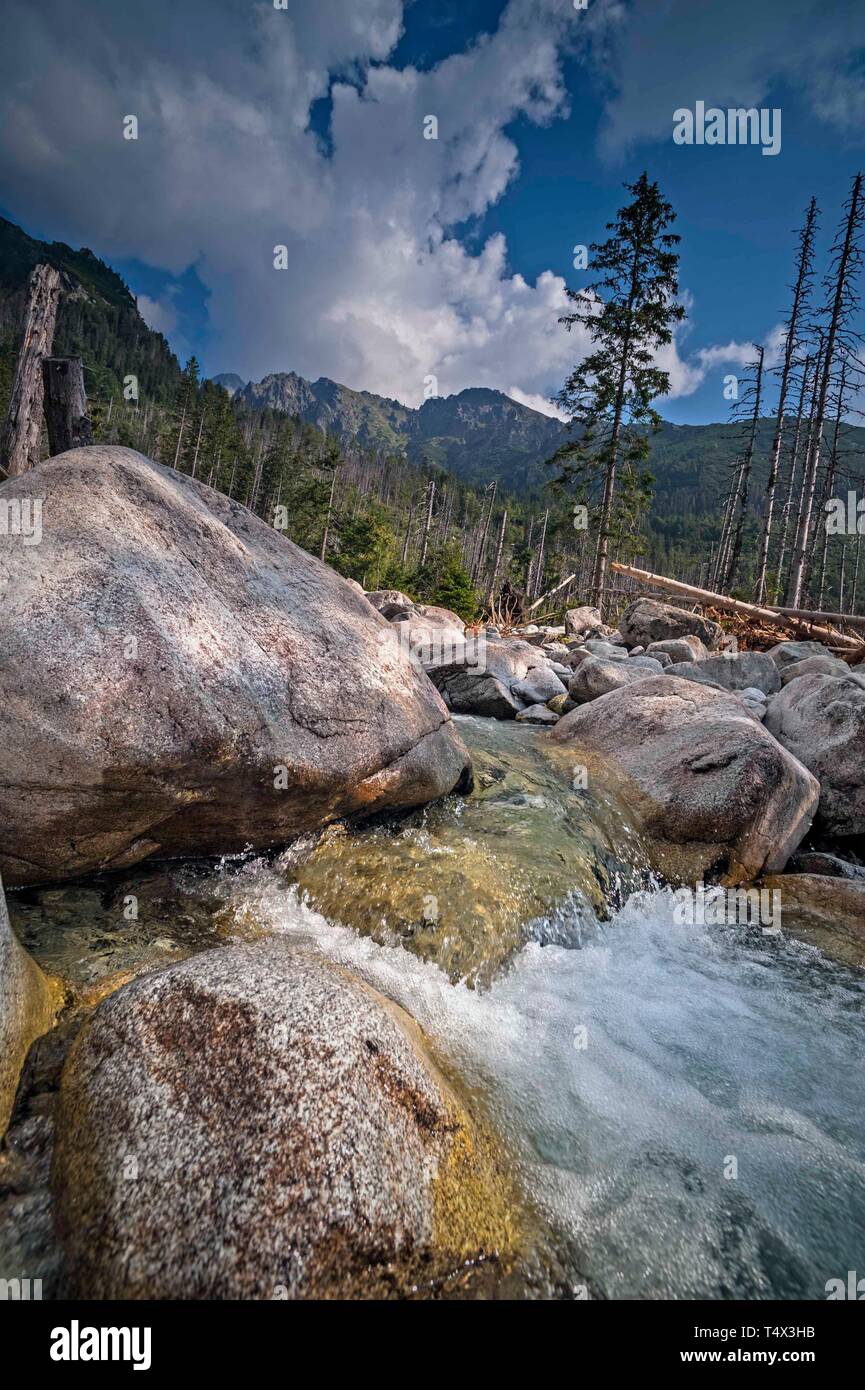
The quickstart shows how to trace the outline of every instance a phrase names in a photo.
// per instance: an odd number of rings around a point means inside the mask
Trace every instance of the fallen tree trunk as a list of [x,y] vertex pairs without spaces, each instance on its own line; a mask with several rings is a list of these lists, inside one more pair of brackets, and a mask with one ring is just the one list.
[[783,616],[833,623],[843,623],[853,627],[865,628],[865,615],[856,615],[834,612],[793,609],[769,605],[771,611]]
[[[811,636],[837,648],[859,649],[862,645],[861,641],[816,624],[807,617],[797,617],[702,589],[618,562],[613,562],[612,569],[621,574],[630,576],[644,585],[677,595],[682,598],[721,610],[739,614],[752,620],[782,628],[798,627],[808,631]],[[807,610],[793,610],[804,614]]]
[[43,263],[34,268],[29,281],[29,297],[22,343],[16,366],[8,414],[0,447],[0,469],[9,477],[19,476],[39,462],[43,406],[43,386],[42,361],[52,350],[60,288],[60,273],[55,267]]
[[527,610],[528,614],[532,613],[542,603],[563,588],[576,577],[575,573],[569,576],[533,602]]

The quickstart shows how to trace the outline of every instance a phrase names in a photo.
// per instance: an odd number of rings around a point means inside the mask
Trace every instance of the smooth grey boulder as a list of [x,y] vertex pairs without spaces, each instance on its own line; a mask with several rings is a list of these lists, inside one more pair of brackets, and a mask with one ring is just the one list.
[[593,655],[609,660],[624,661],[628,659],[628,652],[625,646],[618,644],[614,644],[604,639],[588,638],[584,645],[584,649]]
[[844,662],[834,657],[828,653],[807,657],[795,662],[788,662],[780,667],[782,685],[786,685],[791,681],[804,675],[817,674],[829,675],[843,678],[850,673],[850,667]]
[[800,851],[789,861],[788,872],[800,874],[808,874],[835,877],[858,881],[865,881],[865,867],[850,862],[828,852],[816,851]]
[[681,637],[668,639],[650,643],[646,650],[646,654],[660,658],[665,654],[669,660],[669,664],[676,662],[699,661],[705,659],[709,654],[708,650],[699,637],[692,634],[687,634]]
[[0,535],[0,585],[7,588],[0,610],[0,701],[10,730],[0,753],[0,870],[10,883],[31,883],[126,867],[151,855],[219,854],[272,846],[340,817],[426,803],[466,780],[469,757],[433,685],[402,651],[391,626],[358,590],[235,501],[125,447],[92,446],[63,454],[0,486],[1,500],[42,496],[42,544],[22,547],[20,536]]
[[544,705],[546,701],[560,695],[567,693],[567,687],[551,668],[536,667],[531,669],[523,679],[515,681],[510,689],[521,700],[533,705],[540,703]]
[[819,779],[821,791],[817,825],[823,832],[842,837],[865,834],[865,680],[851,671],[842,677],[815,674],[802,676],[789,682],[769,703],[765,722],[768,730]]
[[544,655],[553,663],[565,661],[569,654],[570,648],[560,641],[548,641],[543,644],[541,649]]
[[415,601],[401,591],[390,589],[391,590],[369,591],[365,592],[365,597],[377,610],[390,620],[396,612],[415,607]]
[[56,1010],[60,1002],[60,990],[43,973],[19,942],[11,927],[2,882],[0,880],[0,1140],[6,1131],[22,1066],[32,1042],[51,1028]]
[[564,716],[550,735],[554,746],[567,744],[568,756],[576,754],[600,783],[609,783],[657,847],[656,858],[663,872],[684,877],[722,867],[730,884],[747,881],[762,871],[780,871],[810,828],[820,792],[816,779],[748,714],[737,695],[665,674],[646,678],[607,694]]
[[640,644],[647,647],[654,642],[683,637],[690,634],[698,636],[706,647],[711,650],[717,647],[723,635],[723,631],[719,624],[683,609],[648,598],[640,598],[627,607],[619,621],[619,628],[629,647]]
[[416,604],[410,608],[384,612],[398,633],[401,642],[416,654],[422,653],[427,649],[447,649],[448,645],[463,641],[465,637],[465,623],[455,612],[439,606]]
[[73,1296],[91,1299],[237,1299],[383,1297],[409,1292],[419,1277],[435,1280],[468,1260],[507,1257],[512,1240],[505,1190],[491,1146],[429,1055],[419,1028],[402,1009],[338,966],[281,939],[216,949],[124,986],[101,1004],[73,1044],[62,1076],[53,1169],[56,1222],[69,1267]]
[[590,656],[575,668],[568,687],[571,698],[580,703],[592,701],[612,691],[649,678],[655,673],[642,669],[636,662],[607,660],[601,657]]
[[653,674],[659,674],[664,670],[664,666],[662,662],[651,656],[643,655],[635,655],[631,653],[628,659],[630,665]]
[[565,614],[565,631],[568,636],[577,637],[583,637],[602,628],[603,622],[598,607],[585,605],[577,608],[567,610]]
[[746,651],[727,655],[714,655],[697,662],[674,663],[665,670],[668,675],[721,687],[733,691],[742,691],[749,687],[756,687],[768,695],[776,693],[782,687],[778,668],[766,653]]
[[825,646],[818,642],[811,640],[787,641],[780,642],[770,649],[767,653],[781,670],[793,663],[814,656],[824,656],[828,654]]
[[[552,725],[557,723],[560,716],[544,704],[537,703],[519,712],[516,716],[516,721],[540,725]],[[557,698],[565,699],[565,695]]]
[[504,639],[480,644],[468,639],[461,649],[425,664],[426,672],[444,698],[449,708],[455,712],[512,720],[521,709],[538,702],[545,703],[538,691],[549,687],[550,697],[565,691],[565,686],[554,674],[540,650],[519,639]]
[[750,687],[738,692],[739,697],[747,709],[760,721],[764,721],[768,705],[767,697],[763,691],[754,687]]
[[673,659],[666,651],[655,649],[657,644],[651,644],[652,650],[647,650],[645,654],[658,662],[664,670],[673,664]]

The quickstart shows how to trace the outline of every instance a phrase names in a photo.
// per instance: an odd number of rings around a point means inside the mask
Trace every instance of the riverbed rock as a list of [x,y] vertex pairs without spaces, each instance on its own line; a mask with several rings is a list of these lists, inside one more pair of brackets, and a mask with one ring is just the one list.
[[812,640],[802,641],[783,641],[776,644],[767,653],[781,670],[785,669],[789,664],[814,656],[827,656],[827,648],[820,643]]
[[628,659],[629,665],[637,669],[643,670],[655,674],[661,674],[664,669],[664,664],[659,660],[652,656],[637,654],[631,652]]
[[651,677],[656,672],[643,670],[636,662],[611,660],[592,655],[576,667],[569,683],[568,691],[572,699],[580,703],[592,701],[610,692]]
[[660,870],[687,880],[718,867],[732,884],[747,881],[762,871],[780,871],[808,831],[817,805],[820,788],[815,778],[744,710],[738,695],[665,674],[646,678],[607,694],[564,716],[551,734],[552,746],[567,745],[568,757],[577,755],[600,785],[607,784],[641,821]]
[[76,1041],[65,1066],[58,1109],[54,1175],[57,1226],[68,1260],[74,1295],[100,1299],[235,1299],[385,1297],[409,1292],[415,1283],[449,1276],[469,1260],[507,1258],[515,1237],[507,1191],[495,1152],[431,1057],[414,1020],[355,976],[286,942],[274,939],[212,951],[126,986],[101,1004]]
[[779,893],[781,928],[810,943],[834,957],[859,968],[865,967],[865,881],[818,874],[797,872],[765,876],[760,886]]
[[22,1066],[32,1042],[51,1028],[56,1010],[60,1001],[58,988],[46,977],[19,942],[11,927],[2,882],[0,880],[0,1140],[6,1131]]
[[853,863],[826,851],[808,850],[799,852],[793,856],[788,865],[788,873],[806,874],[845,878],[850,880],[865,881],[865,866]]
[[768,706],[768,699],[765,693],[757,687],[748,687],[738,693],[741,700],[751,713],[762,722],[765,718]]
[[708,650],[699,637],[693,634],[687,634],[682,637],[662,640],[650,643],[646,650],[646,654],[659,658],[664,654],[668,656],[670,664],[675,662],[700,661],[706,658],[709,654]]
[[626,661],[628,657],[628,649],[623,645],[613,643],[605,639],[595,638],[588,638],[584,645],[584,650],[594,655],[607,660]]
[[817,674],[844,677],[850,673],[850,666],[828,653],[821,655],[816,655],[804,658],[798,661],[788,662],[780,668],[782,685],[787,685],[790,681],[805,675]]
[[538,666],[530,669],[525,677],[514,682],[511,687],[514,694],[521,700],[532,705],[539,704],[544,705],[550,699],[567,693],[567,687],[551,667]]
[[597,607],[585,605],[577,608],[567,610],[565,614],[565,631],[568,636],[575,637],[583,637],[601,629],[603,625],[601,615]]
[[760,689],[768,696],[780,691],[781,683],[778,667],[766,653],[746,651],[733,654],[713,655],[699,661],[675,663],[667,668],[668,675],[718,686],[731,691],[741,691],[749,687]]
[[769,703],[765,728],[820,780],[821,790],[817,827],[824,833],[841,837],[862,835],[865,831],[865,680],[851,671],[842,677],[815,674],[802,676],[789,682]]
[[0,537],[0,585],[8,580],[0,615],[0,701],[14,737],[5,739],[0,778],[0,869],[10,883],[31,883],[124,867],[152,855],[217,854],[271,846],[339,817],[425,803],[466,779],[469,759],[441,700],[422,672],[401,653],[391,626],[356,589],[239,504],[198,482],[122,447],[92,446],[52,458],[0,487],[1,499],[42,496],[42,544],[27,547],[15,536]]
[[518,639],[504,639],[482,643],[467,639],[463,646],[425,664],[425,669],[452,711],[502,719],[512,719],[525,707],[566,692],[565,684],[555,675],[540,649]]
[[415,604],[414,600],[402,592],[394,589],[371,591],[365,592],[365,598],[386,618],[391,619],[397,612],[413,608]]
[[[519,712],[516,716],[516,721],[526,723],[551,726],[557,723],[560,716],[546,705],[538,702]],[[556,698],[563,700],[567,697],[563,695]]]
[[641,644],[647,647],[652,643],[682,637],[690,634],[698,636],[708,650],[716,649],[723,635],[723,631],[719,624],[683,609],[648,598],[640,598],[626,608],[619,621],[619,629],[629,646]]

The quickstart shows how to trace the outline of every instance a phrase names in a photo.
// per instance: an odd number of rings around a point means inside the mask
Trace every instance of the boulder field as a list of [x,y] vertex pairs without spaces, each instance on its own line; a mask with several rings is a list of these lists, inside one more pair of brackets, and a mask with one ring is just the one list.
[[56,456],[0,488],[3,499],[42,497],[42,543],[25,546],[17,536],[0,537],[0,697],[10,731],[0,755],[0,870],[9,884],[28,884],[128,866],[151,855],[217,854],[283,843],[298,833],[344,816],[421,805],[468,781],[469,758],[439,695],[359,589],[221,493],[125,448],[93,446]]

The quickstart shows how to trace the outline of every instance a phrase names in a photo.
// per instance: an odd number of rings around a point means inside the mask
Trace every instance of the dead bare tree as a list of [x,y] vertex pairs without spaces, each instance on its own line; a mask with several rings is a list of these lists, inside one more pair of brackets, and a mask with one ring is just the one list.
[[42,362],[52,351],[60,289],[60,274],[56,267],[40,263],[31,273],[28,288],[28,297],[22,341],[14,375],[9,409],[0,446],[0,471],[10,477],[19,476],[39,462],[44,392]]
[[792,371],[799,344],[801,317],[806,304],[813,274],[813,252],[818,212],[816,199],[812,196],[800,234],[796,278],[790,315],[788,319],[777,409],[776,427],[772,446],[766,490],[765,512],[758,554],[754,601],[759,604],[763,602],[765,595],[769,548],[774,515],[775,493],[778,478],[788,393]]
[[809,456],[806,462],[803,502],[798,524],[786,597],[789,606],[798,607],[801,601],[825,417],[838,339],[856,304],[854,281],[862,261],[863,198],[862,193],[863,175],[856,174],[850,196],[845,204],[846,218],[833,249],[831,300],[825,350],[812,437],[809,442]]

